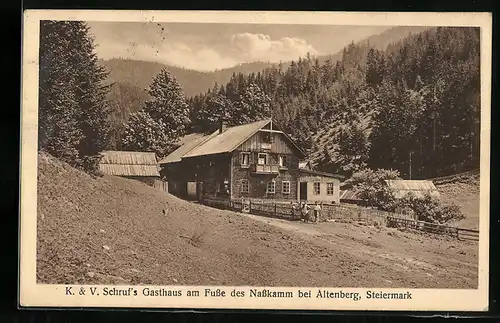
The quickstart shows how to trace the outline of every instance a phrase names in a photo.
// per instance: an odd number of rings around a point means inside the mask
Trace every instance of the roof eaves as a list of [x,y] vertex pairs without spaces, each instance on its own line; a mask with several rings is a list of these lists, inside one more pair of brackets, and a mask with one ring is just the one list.
[[318,171],[306,169],[299,169],[299,172],[322,176],[335,178],[340,179],[344,179],[345,177],[345,176],[337,174],[334,174]]
[[[168,158],[168,156],[163,159],[158,163],[161,164],[168,164],[181,162],[185,155],[189,154],[192,151],[197,148],[211,138],[215,132],[212,133],[212,134],[204,136],[204,139],[202,136],[202,140],[192,147],[181,156],[180,157],[175,159],[175,160],[163,162],[162,161]],[[181,149],[183,145],[181,146],[173,152],[171,154],[175,153],[178,149]],[[189,144],[187,143],[183,144],[185,145]]]
[[198,148],[214,137],[214,135],[218,133],[218,130],[215,131],[208,135],[196,145],[193,147],[182,156],[181,157],[181,161],[186,158],[193,158],[201,156],[203,156],[204,155],[189,156],[185,156],[187,155],[193,151],[193,150]]

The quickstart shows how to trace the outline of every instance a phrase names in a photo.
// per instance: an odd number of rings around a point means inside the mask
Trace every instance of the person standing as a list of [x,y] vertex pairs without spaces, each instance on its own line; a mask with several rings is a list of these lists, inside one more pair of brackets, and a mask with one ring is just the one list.
[[304,202],[302,206],[301,212],[302,210],[302,215],[304,222],[307,222],[309,217],[309,213],[310,207],[307,203],[308,202]]
[[292,220],[296,220],[296,213],[297,207],[295,203],[294,202],[290,202],[291,212],[291,218]]
[[314,210],[315,218],[315,222],[318,223],[319,223],[319,221],[321,210],[321,206],[316,200]]

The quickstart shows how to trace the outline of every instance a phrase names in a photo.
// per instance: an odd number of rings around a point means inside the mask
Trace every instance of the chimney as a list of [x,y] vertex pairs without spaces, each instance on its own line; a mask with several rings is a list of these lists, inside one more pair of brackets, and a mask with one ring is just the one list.
[[226,127],[225,123],[223,119],[219,119],[219,134],[221,134],[226,128]]

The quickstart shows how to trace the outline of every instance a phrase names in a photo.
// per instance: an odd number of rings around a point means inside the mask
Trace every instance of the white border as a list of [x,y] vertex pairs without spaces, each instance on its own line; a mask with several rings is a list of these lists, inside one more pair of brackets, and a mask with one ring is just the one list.
[[[488,307],[489,237],[489,203],[491,68],[492,17],[490,13],[443,13],[321,12],[271,12],[189,11],[132,11],[80,10],[28,10],[24,12],[22,85],[21,158],[20,223],[21,227],[20,270],[20,306],[105,307],[181,308],[211,308],[337,310],[383,310],[462,311],[486,311]],[[272,24],[357,25],[362,26],[472,26],[481,28],[481,101],[480,224],[478,289],[463,290],[449,289],[383,289],[392,292],[410,290],[414,298],[410,301],[368,300],[364,297],[361,301],[293,298],[277,300],[257,298],[226,298],[222,300],[201,297],[196,299],[181,297],[123,297],[89,296],[69,297],[64,295],[65,286],[36,284],[37,163],[38,87],[38,66],[39,24],[41,20],[66,20],[136,22],[182,22],[205,23]],[[187,290],[203,286],[163,286],[167,288]],[[270,290],[296,291],[300,288],[283,288],[269,287]],[[360,292],[363,296],[367,289],[343,289]],[[233,287],[219,286],[229,294]],[[238,287],[248,291],[249,287]]]

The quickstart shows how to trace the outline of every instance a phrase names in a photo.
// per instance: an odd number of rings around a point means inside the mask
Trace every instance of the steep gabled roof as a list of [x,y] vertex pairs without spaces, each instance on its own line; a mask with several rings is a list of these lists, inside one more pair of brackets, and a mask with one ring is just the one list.
[[117,151],[104,151],[101,153],[102,157],[99,164],[99,169],[103,174],[118,176],[136,176],[141,177],[145,176],[147,177],[151,176],[158,177],[160,176],[158,169],[156,157],[155,153],[149,152],[118,151]]
[[231,152],[262,128],[272,121],[268,119],[247,124],[228,128],[220,134],[218,130],[212,133],[209,138],[200,145],[191,150],[182,157],[187,158],[200,156],[217,154]]
[[[161,160],[158,164],[164,164],[180,162],[184,158],[188,158],[232,152],[257,132],[272,122],[275,123],[271,119],[267,119],[247,124],[231,127],[226,129],[220,134],[218,129],[209,135],[195,134],[191,134],[186,136],[181,139],[181,146],[176,150]],[[278,133],[283,134],[299,152],[301,155],[305,156],[305,153],[294,143],[292,139],[283,132],[278,131]]]

